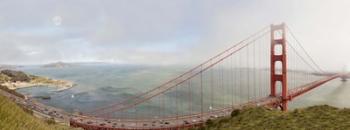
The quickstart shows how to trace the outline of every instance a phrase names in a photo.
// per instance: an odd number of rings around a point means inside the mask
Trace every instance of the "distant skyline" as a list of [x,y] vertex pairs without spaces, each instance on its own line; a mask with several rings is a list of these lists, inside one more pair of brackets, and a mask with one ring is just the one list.
[[327,70],[342,70],[344,66],[350,64],[350,1],[346,0],[248,0],[176,0],[172,1],[156,0],[141,0],[137,1],[123,0],[105,0],[101,1],[93,0],[89,1],[83,0],[29,0],[25,1],[15,0],[1,0],[0,5],[0,64],[42,64],[59,61],[68,62],[107,62],[116,63],[170,65],[177,64],[196,64],[217,53],[236,42],[241,40],[262,27],[275,23],[285,22],[291,27],[303,44],[305,48],[320,66]]

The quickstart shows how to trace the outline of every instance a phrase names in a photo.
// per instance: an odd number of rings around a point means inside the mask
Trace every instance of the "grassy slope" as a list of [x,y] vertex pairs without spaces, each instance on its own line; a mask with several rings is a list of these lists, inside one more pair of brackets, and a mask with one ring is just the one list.
[[18,106],[5,97],[1,95],[0,96],[0,129],[3,130],[68,130],[72,129],[67,126],[55,125],[50,125],[48,124],[44,121],[37,118],[25,112]]
[[204,128],[199,129],[216,130],[247,130],[264,129],[275,130],[286,129],[305,130],[336,129],[342,130],[346,130],[350,129],[350,109],[340,109],[325,105],[322,106],[316,106],[303,109],[299,109],[289,112],[283,112],[276,110],[271,110],[264,108],[248,108],[239,112],[239,114],[233,117],[216,120],[212,122],[212,125],[208,125]]

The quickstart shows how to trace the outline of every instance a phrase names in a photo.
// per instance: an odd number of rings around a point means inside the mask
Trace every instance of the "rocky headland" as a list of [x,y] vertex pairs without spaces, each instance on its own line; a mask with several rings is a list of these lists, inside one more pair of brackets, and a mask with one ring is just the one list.
[[57,87],[57,91],[60,91],[68,89],[74,86],[74,83],[70,81],[62,80],[50,79],[50,78],[38,76],[27,74],[21,71],[10,70],[6,69],[7,70],[1,70],[0,73],[0,85],[5,86],[9,89],[14,90],[16,89],[29,87],[44,86]]

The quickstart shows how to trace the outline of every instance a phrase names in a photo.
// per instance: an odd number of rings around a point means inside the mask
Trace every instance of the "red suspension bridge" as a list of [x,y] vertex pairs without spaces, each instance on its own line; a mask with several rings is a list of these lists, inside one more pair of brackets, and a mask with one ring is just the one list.
[[285,112],[288,108],[288,102],[297,97],[332,80],[339,78],[346,79],[348,74],[344,73],[325,73],[307,52],[291,31],[289,27],[284,24],[279,24],[264,28],[238,43],[190,70],[167,82],[159,86],[147,91],[121,101],[113,103],[82,115],[74,115],[70,121],[70,125],[74,127],[81,127],[86,129],[105,130],[136,129],[177,129],[197,126],[202,124],[207,120],[229,115],[232,110],[241,108],[245,106],[266,106],[279,108]]

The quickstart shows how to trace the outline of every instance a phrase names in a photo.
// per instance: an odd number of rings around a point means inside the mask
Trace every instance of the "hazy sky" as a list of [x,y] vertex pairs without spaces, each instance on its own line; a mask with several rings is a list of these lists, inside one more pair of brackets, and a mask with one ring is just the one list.
[[170,0],[59,0],[0,0],[0,64],[39,64],[57,61],[77,62],[82,61],[100,61],[122,63],[162,64],[162,65],[188,63],[189,61],[197,63],[218,52],[263,27],[273,23],[285,22],[291,27],[310,54],[323,68],[337,70],[350,63],[350,51],[350,0],[344,0]]

